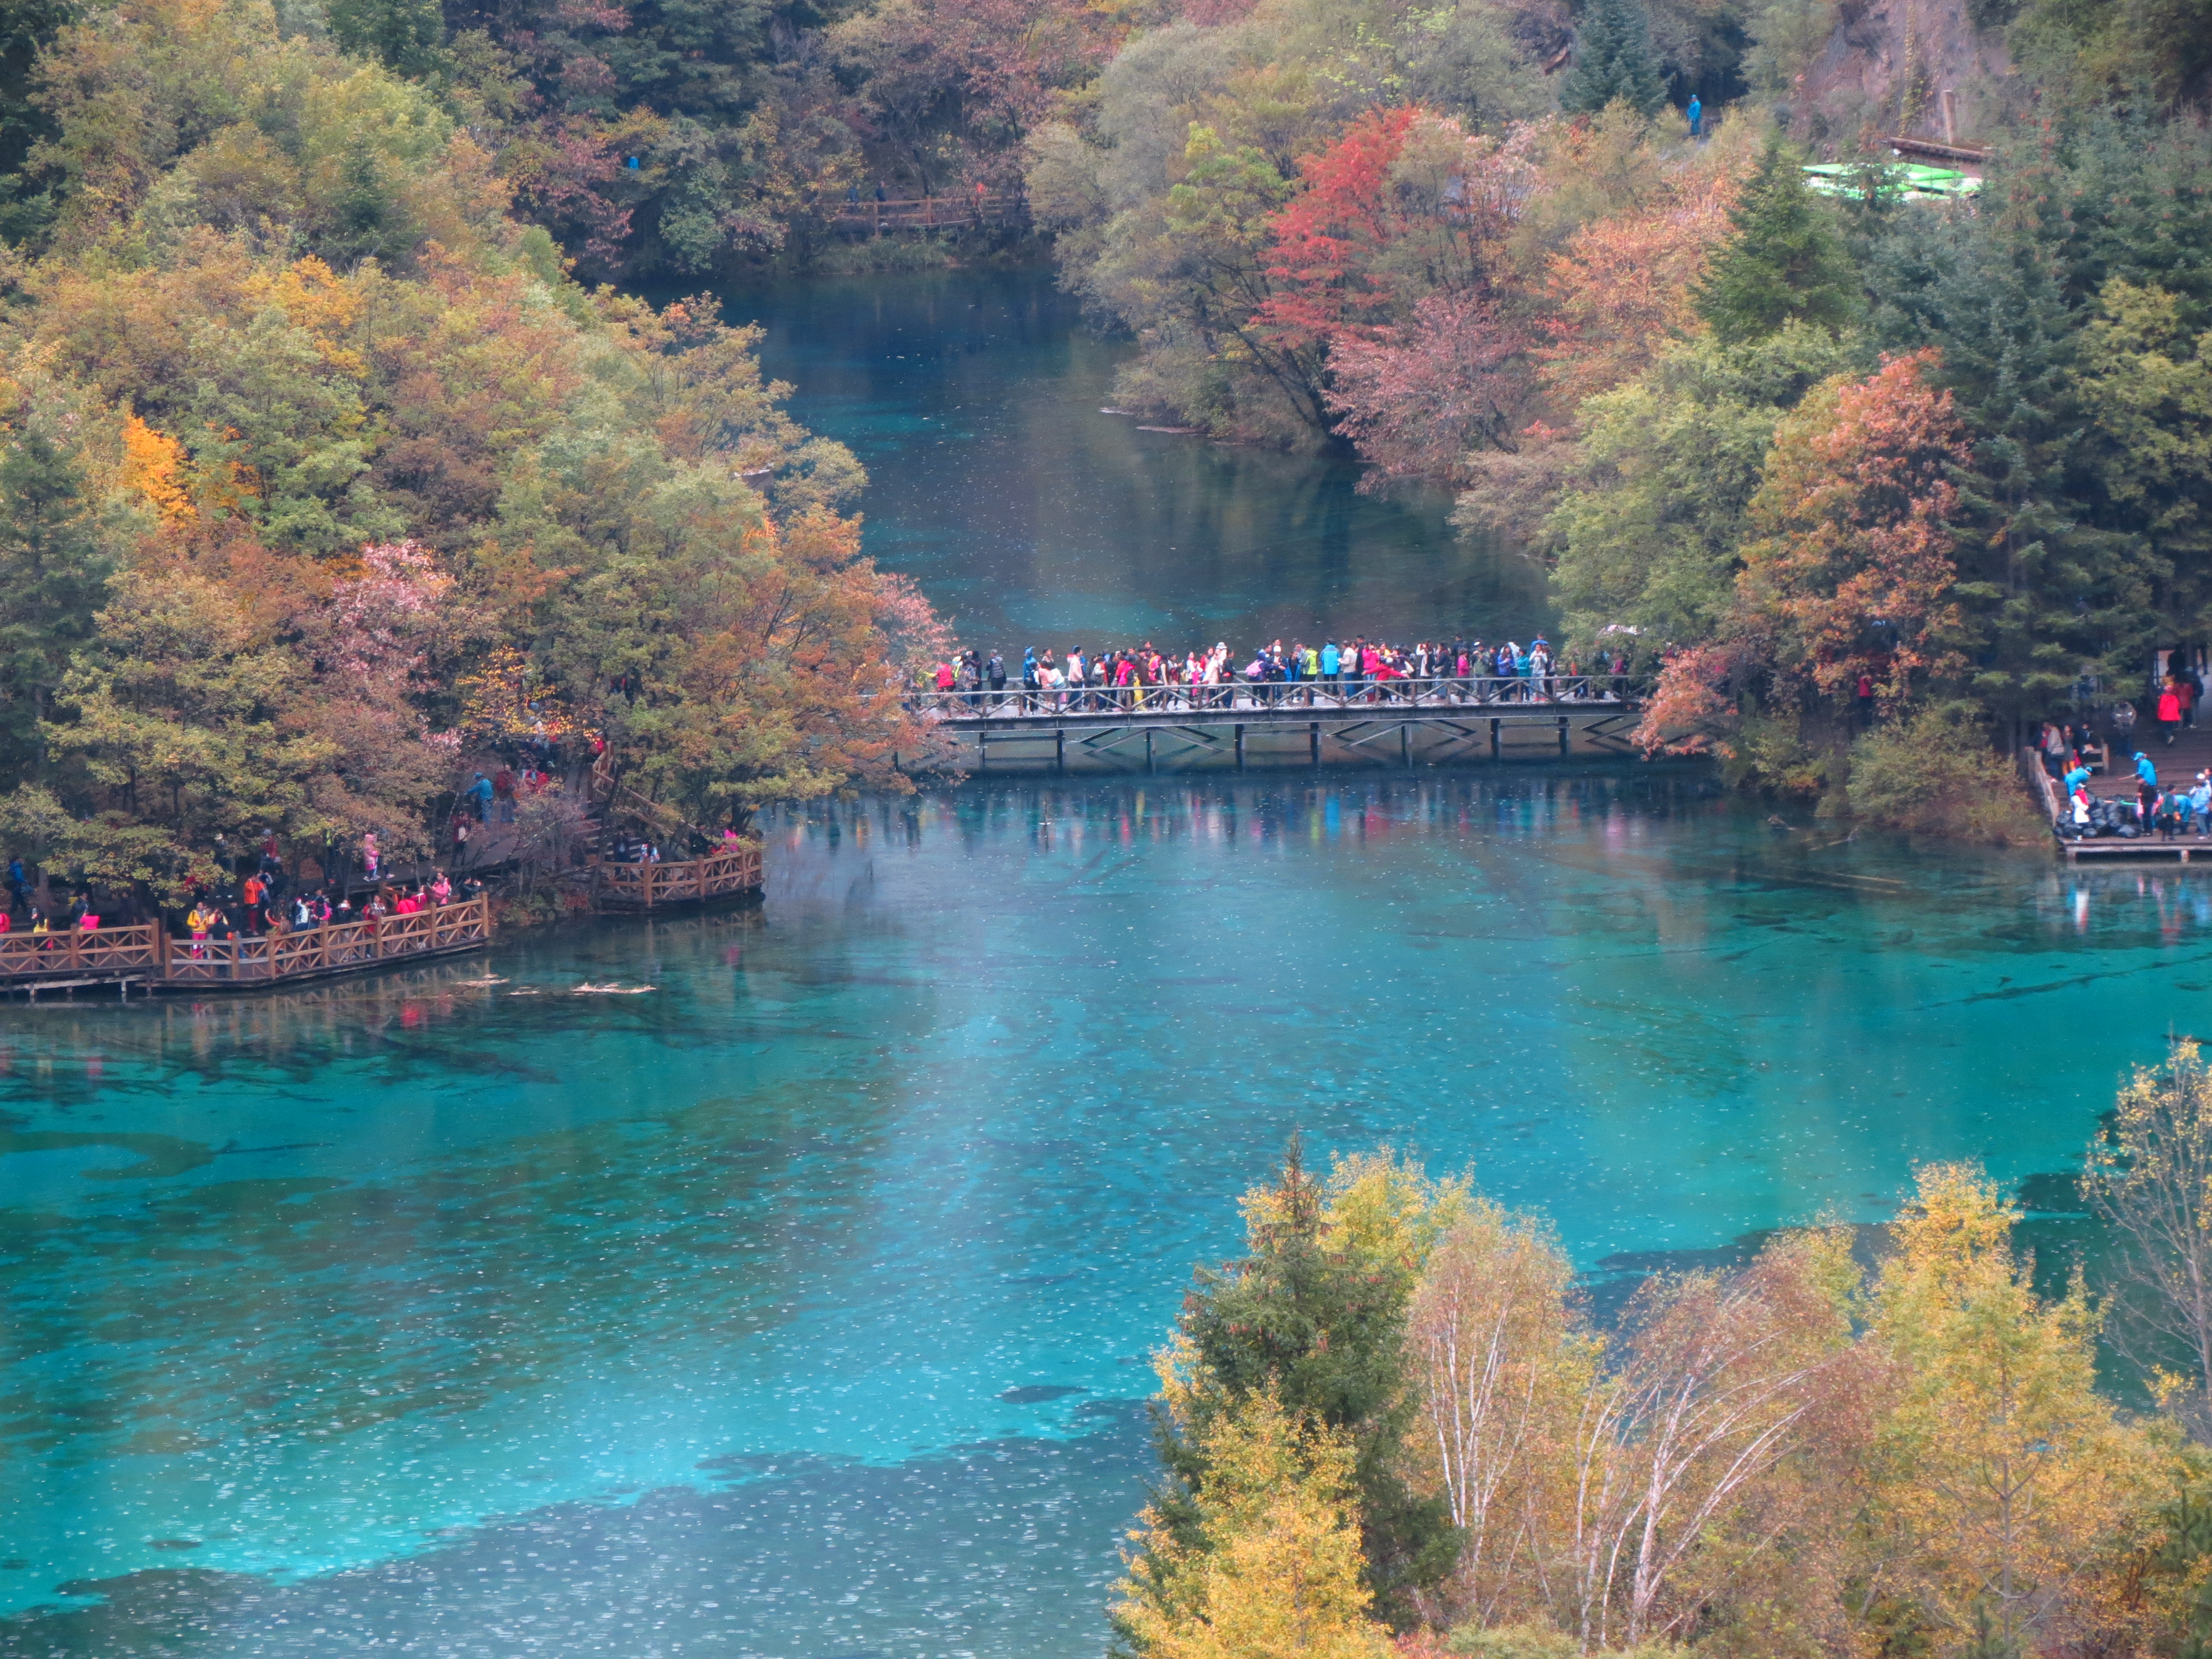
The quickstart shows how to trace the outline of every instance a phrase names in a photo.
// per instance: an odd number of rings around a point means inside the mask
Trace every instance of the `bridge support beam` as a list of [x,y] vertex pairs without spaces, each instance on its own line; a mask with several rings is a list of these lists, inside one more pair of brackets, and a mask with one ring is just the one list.
[[1312,767],[1317,770],[1321,765],[1321,724],[1317,720],[1309,724],[1310,757]]
[[1064,773],[1066,769],[1066,732],[1064,728],[1055,730],[1054,735],[1055,747],[1055,765],[1058,771]]
[[1407,770],[1412,769],[1413,763],[1410,738],[1411,723],[1401,722],[1400,727],[1401,761]]
[[1501,737],[1502,720],[1493,716],[1489,721],[1489,736],[1491,757],[1493,760],[1500,758],[1502,751]]
[[1566,756],[1570,750],[1570,721],[1567,716],[1563,715],[1558,718],[1558,736],[1559,751],[1561,756]]
[[1236,770],[1241,774],[1245,770],[1246,758],[1246,729],[1243,724],[1237,724],[1234,728],[1236,763]]

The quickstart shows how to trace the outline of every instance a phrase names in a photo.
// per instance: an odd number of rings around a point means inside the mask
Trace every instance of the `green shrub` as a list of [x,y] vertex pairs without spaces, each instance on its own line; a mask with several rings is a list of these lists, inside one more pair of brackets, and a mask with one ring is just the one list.
[[1939,834],[1990,844],[2031,844],[2048,836],[2048,829],[2028,799],[2012,761],[1995,752],[1980,722],[1956,708],[1936,707],[1868,732],[1851,745],[1846,796],[1852,814],[1877,824],[1912,833]]
[[1535,1626],[1515,1626],[1485,1628],[1471,1624],[1453,1629],[1447,1640],[1447,1651],[1472,1659],[1577,1659],[1579,1646],[1574,1638],[1553,1629]]

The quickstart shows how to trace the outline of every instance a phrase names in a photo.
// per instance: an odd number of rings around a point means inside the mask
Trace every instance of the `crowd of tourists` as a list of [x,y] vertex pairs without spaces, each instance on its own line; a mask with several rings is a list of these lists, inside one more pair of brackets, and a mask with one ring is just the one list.
[[[410,915],[478,896],[483,884],[467,878],[457,883],[442,867],[407,880],[392,879],[382,868],[378,836],[373,830],[361,837],[360,869],[368,890],[357,897],[355,884],[343,873],[303,883],[284,860],[274,830],[264,833],[253,867],[240,878],[216,884],[191,883],[178,925],[195,957],[204,955],[209,942],[303,931],[352,921]],[[89,886],[56,891],[51,876],[41,882],[16,854],[7,864],[8,903],[0,912],[0,935],[20,933],[56,942],[70,933],[91,933],[140,920],[130,899],[111,896],[104,899]]]
[[1219,641],[1209,649],[1161,652],[1149,641],[1133,649],[1070,647],[1063,656],[1027,647],[1015,672],[999,652],[960,651],[938,662],[926,690],[964,696],[975,708],[1133,708],[1161,696],[1193,706],[1233,703],[1240,688],[1258,701],[1297,702],[1297,688],[1323,693],[1329,701],[1382,701],[1431,692],[1469,691],[1481,681],[1483,701],[1589,700],[1614,695],[1615,678],[1629,672],[1625,654],[1605,654],[1587,668],[1571,656],[1562,659],[1540,634],[1528,644],[1462,639],[1401,646],[1362,637],[1311,644],[1279,640],[1246,653]]

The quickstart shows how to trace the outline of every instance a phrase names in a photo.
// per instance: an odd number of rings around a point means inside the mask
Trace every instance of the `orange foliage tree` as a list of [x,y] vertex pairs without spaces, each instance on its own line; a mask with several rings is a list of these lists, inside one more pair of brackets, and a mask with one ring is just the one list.
[[1544,283],[1546,343],[1534,349],[1543,384],[1566,410],[1644,371],[1668,340],[1683,338],[1701,329],[1689,295],[1705,255],[1726,236],[1735,182],[1729,178],[1691,174],[1674,179],[1664,198],[1649,210],[1604,218],[1578,228],[1548,261]]
[[1867,678],[1884,709],[1893,711],[1965,666],[1960,647],[1963,621],[1953,547],[1960,501],[1950,475],[1970,454],[1966,432],[1948,392],[1930,384],[1937,355],[1927,350],[1890,359],[1863,381],[1832,380],[1815,389],[1778,428],[1751,513],[1753,538],[1745,545],[1731,607],[1715,642],[1669,660],[1638,732],[1644,749],[1678,751],[1711,746],[1747,690],[1775,707],[1843,706]]

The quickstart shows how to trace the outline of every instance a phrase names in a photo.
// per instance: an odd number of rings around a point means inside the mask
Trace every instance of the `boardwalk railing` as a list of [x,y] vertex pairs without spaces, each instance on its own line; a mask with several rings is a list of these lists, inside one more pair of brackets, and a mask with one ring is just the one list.
[[1002,690],[921,691],[910,694],[909,706],[927,718],[958,721],[1096,716],[1127,717],[1151,715],[1187,721],[1190,716],[1326,711],[1366,715],[1413,710],[1443,712],[1504,706],[1609,705],[1626,708],[1636,702],[1637,684],[1626,675],[1555,673],[1541,677],[1311,680],[1194,685],[1078,686],[1054,691],[1010,686]]
[[762,885],[762,852],[757,846],[747,845],[696,860],[649,863],[602,863],[598,868],[600,896],[605,902],[647,908],[751,890]]
[[982,196],[960,195],[840,203],[831,216],[832,227],[842,231],[878,234],[890,230],[952,228],[988,224],[1019,224],[1026,219],[1027,205],[1021,194],[986,194]]
[[74,930],[42,935],[13,933],[0,936],[0,981],[76,975],[160,977],[167,938],[159,925],[151,923],[85,931]]
[[411,914],[252,936],[194,942],[173,939],[157,924],[40,936],[12,934],[0,938],[0,983],[33,984],[71,975],[109,981],[132,978],[153,985],[272,983],[461,950],[489,943],[491,932],[489,899],[482,896]]

